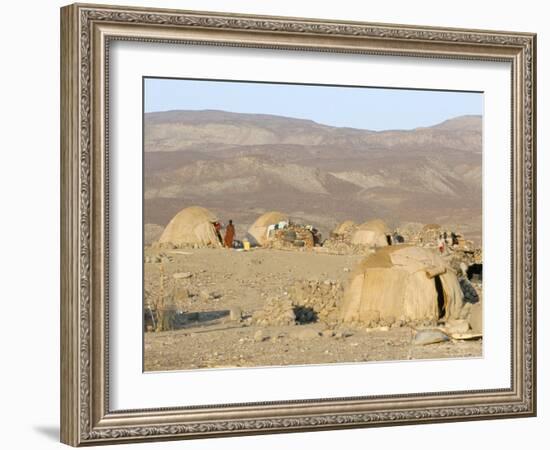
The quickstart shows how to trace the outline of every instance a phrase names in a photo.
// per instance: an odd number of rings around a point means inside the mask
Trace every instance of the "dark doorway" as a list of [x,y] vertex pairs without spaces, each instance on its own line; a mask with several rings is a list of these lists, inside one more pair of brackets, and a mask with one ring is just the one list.
[[469,266],[467,270],[467,276],[468,280],[473,281],[482,282],[482,279],[483,265],[478,263],[474,263]]
[[388,246],[391,246],[392,244],[391,236],[390,235],[386,235],[386,238]]
[[441,280],[439,274],[434,277],[435,286],[437,294],[438,310],[438,318],[440,319],[444,317],[446,312],[445,305],[445,301],[444,292]]

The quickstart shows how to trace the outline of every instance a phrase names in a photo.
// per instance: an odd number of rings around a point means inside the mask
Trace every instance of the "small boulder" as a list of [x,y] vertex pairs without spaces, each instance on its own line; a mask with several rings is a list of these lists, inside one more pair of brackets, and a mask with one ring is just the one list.
[[257,342],[261,342],[265,341],[269,339],[269,336],[262,330],[257,330],[254,335],[254,341]]
[[417,332],[414,337],[413,340],[414,345],[426,345],[444,342],[449,340],[449,336],[443,332],[439,330],[423,330]]
[[334,337],[337,339],[341,339],[353,336],[353,334],[351,331],[345,330],[340,330],[334,333]]
[[200,293],[200,297],[206,300],[218,299],[222,297],[222,294],[219,292],[211,292],[207,290],[201,290]]
[[194,275],[190,272],[182,272],[178,273],[174,273],[173,276],[174,279],[187,279],[192,277]]
[[300,328],[296,330],[295,330],[291,333],[291,337],[301,340],[310,340],[319,337],[319,332],[316,330],[309,328]]

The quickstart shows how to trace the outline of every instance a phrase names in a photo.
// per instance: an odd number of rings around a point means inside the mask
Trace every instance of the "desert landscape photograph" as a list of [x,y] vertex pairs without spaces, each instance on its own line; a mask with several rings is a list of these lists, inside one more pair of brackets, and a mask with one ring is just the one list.
[[482,215],[483,93],[475,92],[420,90],[416,89],[145,77],[143,81],[143,371],[190,370],[456,358],[483,357],[483,252]]

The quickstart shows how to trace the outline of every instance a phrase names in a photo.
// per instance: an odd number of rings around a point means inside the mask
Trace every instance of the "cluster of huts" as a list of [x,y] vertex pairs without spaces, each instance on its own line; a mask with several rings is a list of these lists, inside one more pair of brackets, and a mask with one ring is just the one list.
[[[381,220],[372,220],[361,225],[347,220],[336,227],[327,241],[346,240],[352,245],[360,245],[372,249],[369,255],[351,272],[340,308],[340,321],[350,323],[391,323],[397,321],[411,322],[428,321],[432,322],[464,319],[469,300],[464,296],[462,277],[445,256],[431,246],[422,246],[440,234],[440,228],[430,225],[421,229],[412,237],[405,238],[391,229]],[[203,207],[193,206],[180,211],[168,224],[157,243],[161,246],[168,244],[178,246],[223,247],[218,230],[219,219],[211,212]],[[287,214],[276,212],[269,212],[260,216],[249,229],[245,239],[253,246],[268,247],[276,245],[307,246],[321,245],[317,231],[311,227],[293,224]]]
[[[161,248],[166,246],[187,247],[222,247],[223,243],[219,229],[220,221],[212,212],[205,208],[196,206],[192,206],[184,209],[174,216],[162,233],[157,244]],[[251,247],[275,247],[279,246],[312,247],[321,243],[319,231],[310,226],[304,226],[291,222],[288,215],[276,211],[272,211],[261,215],[250,227],[243,240],[249,243]],[[237,241],[237,245],[241,245],[243,241]]]

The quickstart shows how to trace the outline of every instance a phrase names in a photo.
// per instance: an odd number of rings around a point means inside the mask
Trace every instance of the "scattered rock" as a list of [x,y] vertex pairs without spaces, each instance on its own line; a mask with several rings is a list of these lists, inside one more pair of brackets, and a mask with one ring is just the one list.
[[326,337],[333,337],[335,333],[334,330],[330,329],[326,329],[321,332],[321,336]]
[[337,339],[340,339],[349,337],[353,336],[353,333],[351,331],[345,330],[339,330],[334,333],[334,337]]
[[318,331],[310,328],[304,328],[300,327],[291,333],[291,337],[301,340],[309,340],[317,338],[320,336]]
[[209,300],[218,299],[222,297],[223,296],[222,293],[215,291],[201,290],[200,293],[200,297],[204,299],[205,300]]
[[257,330],[254,335],[254,341],[257,342],[261,342],[265,341],[269,339],[269,337],[265,332],[264,330]]
[[156,255],[152,255],[145,257],[145,262],[148,263],[168,263],[173,261],[175,259],[171,256],[164,253],[160,253]]
[[292,301],[286,298],[282,299],[275,297],[267,300],[262,310],[255,311],[252,316],[252,321],[257,324],[263,326],[270,325],[274,326],[285,325],[292,325],[296,323],[296,318]]
[[399,328],[404,326],[406,322],[405,321],[401,319],[397,319],[391,326],[391,328]]
[[190,272],[182,272],[178,273],[174,273],[173,276],[174,279],[187,279],[192,277],[194,275]]
[[426,345],[444,342],[449,340],[449,336],[443,332],[439,330],[423,330],[417,332],[414,337],[413,340],[414,345]]
[[320,281],[314,280],[297,281],[289,290],[289,296],[297,310],[305,311],[311,310],[314,317],[310,317],[308,321],[321,321],[327,323],[332,323],[336,321],[338,316],[338,306],[341,302],[343,295],[343,286],[341,282],[329,280]]

